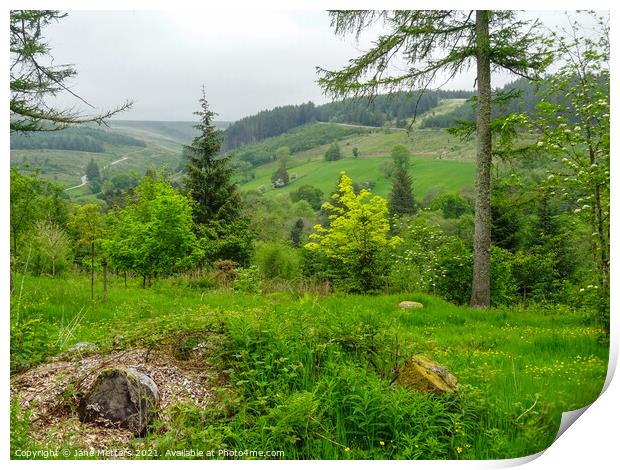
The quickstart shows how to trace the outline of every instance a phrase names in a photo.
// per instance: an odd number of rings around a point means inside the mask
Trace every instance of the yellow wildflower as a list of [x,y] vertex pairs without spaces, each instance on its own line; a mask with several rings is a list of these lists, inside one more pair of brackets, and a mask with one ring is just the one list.
[[382,446],[386,445],[385,444],[385,442],[383,441],[379,441],[379,444]]
[[350,452],[350,449],[351,448],[347,447],[343,450],[345,450],[345,452]]
[[456,450],[456,451],[459,455],[462,451],[462,448],[461,447],[457,447]]

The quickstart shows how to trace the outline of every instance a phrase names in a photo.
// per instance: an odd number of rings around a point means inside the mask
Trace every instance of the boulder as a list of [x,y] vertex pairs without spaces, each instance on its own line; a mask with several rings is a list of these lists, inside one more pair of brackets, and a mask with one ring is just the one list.
[[402,386],[424,392],[431,393],[451,393],[456,391],[458,382],[455,376],[448,371],[445,367],[421,355],[417,355],[410,358],[400,370],[395,383]]
[[419,302],[411,301],[403,301],[399,303],[399,307],[402,309],[412,309],[423,308],[423,304]]
[[109,422],[128,429],[137,436],[144,434],[147,426],[154,416],[160,399],[157,385],[147,373],[133,368],[111,368],[101,372],[87,392],[83,396],[80,401],[79,410],[80,419],[84,422]]

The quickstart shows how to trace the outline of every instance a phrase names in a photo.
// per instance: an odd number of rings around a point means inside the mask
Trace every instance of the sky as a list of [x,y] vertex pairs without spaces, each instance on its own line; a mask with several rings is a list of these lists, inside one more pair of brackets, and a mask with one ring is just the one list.
[[[212,110],[216,112],[219,120],[233,120],[278,106],[312,101],[318,104],[328,101],[317,84],[316,66],[332,70],[341,67],[367,47],[380,31],[377,27],[364,35],[358,44],[353,37],[341,38],[334,35],[327,12],[321,11],[244,11],[70,11],[67,17],[47,27],[44,33],[51,49],[55,64],[74,64],[79,74],[71,82],[71,89],[98,109],[111,109],[128,99],[134,101],[133,109],[118,115],[118,119],[150,120],[193,120],[203,84]],[[472,89],[474,85],[474,70],[460,75],[442,88],[448,89]],[[566,21],[564,12],[527,12],[528,16],[540,17],[545,24],[553,27]],[[57,99],[62,106],[77,106],[87,113],[93,111],[66,95]],[[494,76],[494,86],[500,86],[515,78],[505,74]]]

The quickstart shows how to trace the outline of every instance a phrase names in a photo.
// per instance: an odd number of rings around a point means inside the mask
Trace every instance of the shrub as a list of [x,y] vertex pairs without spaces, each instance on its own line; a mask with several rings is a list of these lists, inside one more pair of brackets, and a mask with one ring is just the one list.
[[325,153],[324,156],[325,161],[332,161],[339,160],[342,158],[342,154],[339,146],[337,142],[334,142],[328,149]]
[[297,251],[289,246],[279,243],[265,243],[259,244],[256,248],[256,263],[263,278],[270,279],[278,278],[285,279],[291,279],[297,276],[299,272],[299,261]]
[[253,294],[260,293],[260,273],[258,267],[253,265],[246,268],[240,269],[238,272],[238,278],[233,281],[233,289],[236,291]]
[[214,266],[213,277],[216,283],[220,285],[225,287],[229,287],[233,281],[238,278],[238,274],[237,269],[240,265],[236,262],[231,260],[218,260],[214,262]]

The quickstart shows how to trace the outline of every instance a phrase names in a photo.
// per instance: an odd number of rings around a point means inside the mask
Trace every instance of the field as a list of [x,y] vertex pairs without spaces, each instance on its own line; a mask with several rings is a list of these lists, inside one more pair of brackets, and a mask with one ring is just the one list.
[[[338,141],[344,158],[340,161],[324,162],[324,154],[330,144],[320,145],[304,151],[293,154],[288,165],[289,173],[296,175],[296,179],[283,188],[271,188],[271,176],[277,168],[278,162],[263,165],[255,169],[255,179],[243,185],[243,189],[257,189],[261,186],[265,187],[267,196],[293,191],[302,185],[308,184],[320,188],[326,196],[334,190],[341,171],[345,171],[356,182],[374,182],[373,193],[388,196],[392,183],[391,178],[386,178],[382,168],[383,164],[390,161],[389,157],[392,147],[401,144],[407,146],[412,155],[409,168],[413,181],[414,194],[419,198],[423,197],[430,187],[441,187],[455,191],[474,184],[475,171],[473,145],[468,142],[462,142],[442,130],[423,130],[413,129],[409,132],[393,129],[386,131],[374,130],[368,134],[346,137]],[[359,157],[354,159],[352,152],[353,147],[358,147]],[[337,124],[314,124],[317,126]],[[305,132],[312,132],[311,128]]]
[[[292,289],[288,292],[249,294],[226,289],[204,290],[197,282],[185,277],[160,280],[150,289],[142,289],[134,278],[125,289],[122,278],[112,277],[108,302],[89,300],[88,277],[73,275],[60,279],[25,277],[15,277],[16,291],[11,302],[11,360],[15,371],[43,361],[81,341],[94,342],[99,354],[142,348],[152,351],[153,357],[168,357],[175,367],[210,372],[204,382],[211,396],[206,406],[184,401],[163,408],[153,429],[143,438],[120,437],[84,426],[76,419],[74,403],[78,389],[69,387],[61,391],[65,406],[53,416],[30,422],[27,414],[13,408],[12,447],[81,449],[89,446],[126,448],[147,457],[166,457],[166,452],[184,448],[282,450],[284,458],[340,459],[357,458],[457,459],[509,458],[529,455],[545,449],[554,440],[562,411],[580,408],[596,400],[606,375],[608,348],[598,342],[599,332],[584,313],[557,306],[537,307],[526,310],[504,308],[481,311],[452,305],[432,296],[418,294],[369,296],[341,295],[318,296],[305,289]],[[411,354],[422,354],[446,366],[459,379],[459,393],[446,396],[426,395],[393,384],[395,371]],[[423,302],[421,310],[400,310],[397,304],[405,299]],[[207,355],[196,358],[185,354],[198,344],[209,344]],[[12,397],[17,399],[21,374],[12,375]],[[144,367],[150,368],[147,353]]]

